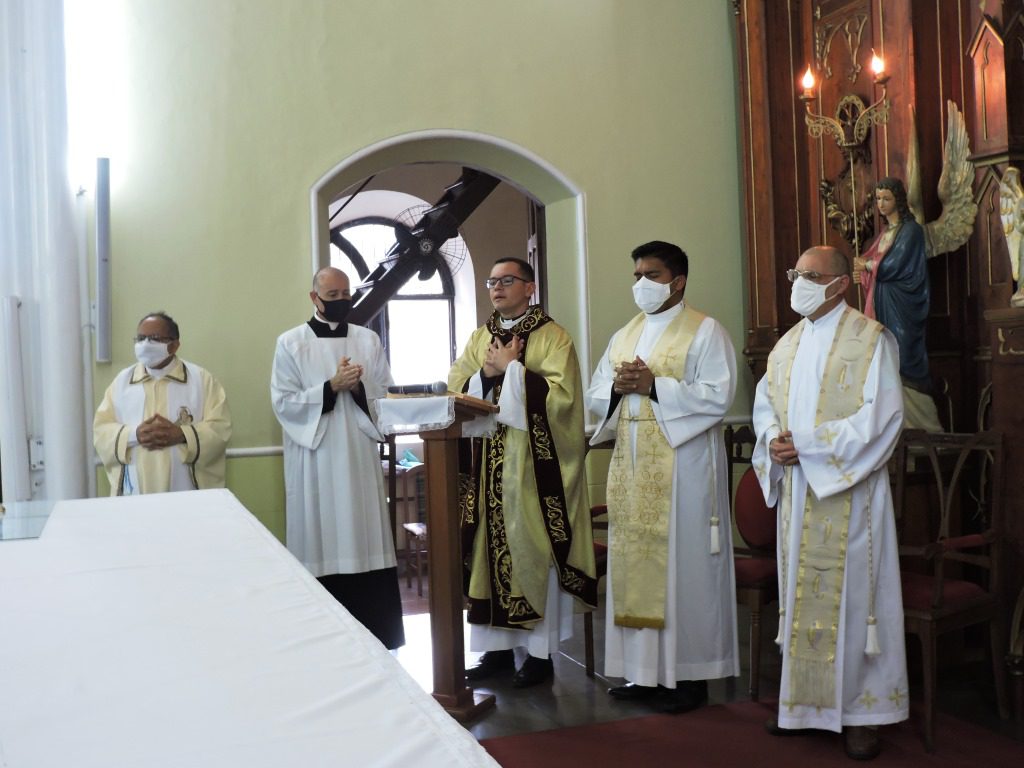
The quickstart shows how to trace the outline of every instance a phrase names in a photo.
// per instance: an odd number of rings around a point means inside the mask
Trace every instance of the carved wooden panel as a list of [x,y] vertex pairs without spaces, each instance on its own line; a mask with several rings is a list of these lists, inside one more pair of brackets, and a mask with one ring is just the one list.
[[[1003,35],[1004,47],[1004,58],[1006,70],[1006,83],[1008,87],[1021,87],[1024,82],[1024,0],[1017,0],[1016,7],[1007,18]],[[1011,152],[1024,152],[1024,99],[1007,99],[1008,127],[1007,143]],[[1007,3],[1008,7],[1012,7],[1013,3]]]
[[806,238],[807,218],[805,181],[807,160],[802,122],[795,96],[794,73],[804,57],[798,17],[791,12],[791,4],[765,0],[744,0],[736,3],[738,67],[740,80],[738,93],[742,130],[743,152],[741,160],[744,182],[748,263],[748,336],[744,351],[756,376],[763,370],[763,363],[779,336],[780,328],[792,323],[784,270],[794,263]]
[[1003,151],[1007,148],[1007,124],[1005,102],[1006,87],[1003,42],[992,20],[986,16],[977,30],[967,53],[972,61],[975,98],[973,106],[974,124],[977,129],[975,136],[975,151],[980,154]]
[[979,247],[978,265],[979,302],[986,307],[996,308],[1008,306],[1012,288],[1012,274],[1005,237],[999,213],[999,185],[1002,174],[997,167],[989,167],[981,171],[976,193],[979,208],[976,224],[976,234]]

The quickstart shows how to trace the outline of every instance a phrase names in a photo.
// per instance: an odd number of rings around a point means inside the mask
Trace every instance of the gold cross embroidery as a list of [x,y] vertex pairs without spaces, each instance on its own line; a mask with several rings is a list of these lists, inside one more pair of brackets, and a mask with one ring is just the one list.
[[862,704],[866,709],[871,710],[874,704],[875,704],[879,701],[869,690],[865,690],[860,699]]
[[820,439],[829,446],[832,446],[835,439],[839,433],[831,430],[827,427],[823,427],[820,435]]
[[898,687],[893,689],[892,693],[887,698],[892,702],[898,707],[902,706],[902,700],[906,697],[906,693],[901,691]]

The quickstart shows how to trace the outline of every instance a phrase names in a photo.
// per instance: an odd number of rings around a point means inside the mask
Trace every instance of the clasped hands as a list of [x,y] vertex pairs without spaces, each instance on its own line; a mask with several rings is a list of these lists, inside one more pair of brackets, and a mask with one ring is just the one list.
[[624,362],[616,367],[613,382],[613,392],[624,395],[631,394],[650,395],[655,379],[654,375],[643,360],[638,355],[633,362]]
[[338,365],[335,375],[330,380],[331,389],[336,393],[340,391],[350,391],[357,388],[364,371],[361,365],[352,363],[348,356],[342,358]]
[[771,460],[775,463],[784,466],[794,465],[799,463],[799,454],[792,441],[792,435],[791,431],[783,431],[777,437],[770,441],[768,448]]
[[185,436],[180,426],[170,421],[160,414],[156,414],[141,423],[136,430],[136,437],[140,446],[148,450],[157,450],[186,442]]
[[503,344],[499,338],[494,337],[486,352],[482,371],[484,375],[490,378],[494,378],[504,374],[508,366],[511,362],[519,360],[523,349],[523,342],[518,336],[514,336],[507,344]]

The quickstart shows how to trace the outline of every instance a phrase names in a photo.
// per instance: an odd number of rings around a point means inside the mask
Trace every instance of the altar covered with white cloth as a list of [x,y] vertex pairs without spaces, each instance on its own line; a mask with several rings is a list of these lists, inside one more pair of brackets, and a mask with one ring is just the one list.
[[107,768],[313,766],[495,766],[493,759],[406,672],[367,630],[357,623],[227,490],[213,490],[58,503],[40,539],[0,542],[0,621],[4,640],[0,664],[0,764],[8,768]]

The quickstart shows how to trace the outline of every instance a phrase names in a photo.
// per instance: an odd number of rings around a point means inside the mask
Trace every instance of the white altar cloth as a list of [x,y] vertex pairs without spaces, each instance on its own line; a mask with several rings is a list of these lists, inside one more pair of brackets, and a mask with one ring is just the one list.
[[[455,421],[454,399],[450,396],[421,397],[381,398],[376,401],[379,428],[384,435],[413,433],[447,428]],[[495,414],[490,413],[462,423],[462,437],[481,437],[493,435],[497,425]]]
[[373,636],[350,616],[228,491],[214,490],[58,503],[40,539],[0,543],[0,766],[7,768],[282,768],[415,766],[419,768],[497,765],[465,730],[422,690]]

